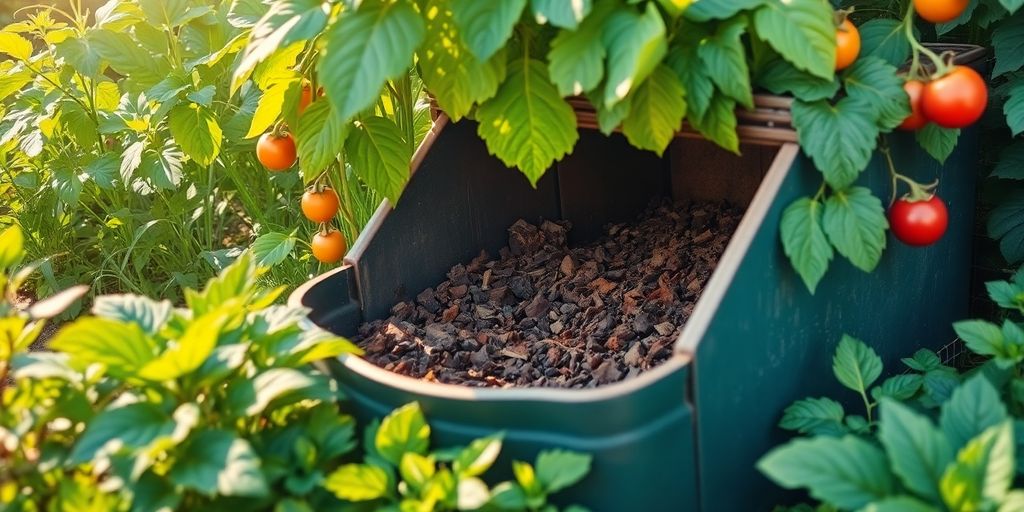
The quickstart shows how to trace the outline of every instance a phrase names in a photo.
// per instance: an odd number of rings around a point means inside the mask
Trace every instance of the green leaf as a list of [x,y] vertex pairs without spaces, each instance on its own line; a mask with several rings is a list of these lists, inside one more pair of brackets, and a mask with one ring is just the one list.
[[943,36],[957,27],[965,24],[970,21],[976,8],[981,4],[981,0],[968,0],[966,8],[963,11],[957,18],[949,22],[936,24],[935,28],[937,36]]
[[248,131],[244,138],[256,137],[268,131],[277,122],[281,115],[287,98],[294,90],[298,90],[300,80],[298,76],[292,76],[288,78],[274,82],[260,97]]
[[11,95],[19,91],[27,84],[33,80],[33,75],[28,69],[20,66],[15,66],[13,61],[0,62],[0,101],[3,101]]
[[1000,307],[1012,310],[1024,310],[1024,287],[1015,282],[999,281],[986,282],[986,288],[990,298]]
[[542,451],[538,456],[535,464],[537,480],[547,493],[551,494],[575,484],[581,480],[590,471],[592,456],[588,454],[583,454],[559,449]]
[[88,39],[84,38],[69,38],[55,45],[56,54],[62,58],[77,71],[87,77],[96,77],[100,71],[101,57],[94,47],[93,48]]
[[836,190],[825,202],[823,221],[824,230],[830,241],[840,254],[849,259],[854,266],[866,272],[871,272],[877,266],[886,243],[886,232],[888,225],[882,203],[867,187],[853,187],[845,190]]
[[166,60],[156,59],[135,40],[125,32],[115,32],[106,29],[89,31],[87,36],[91,47],[118,73],[129,78],[129,81],[142,88],[148,88],[167,78],[171,70]]
[[330,392],[331,384],[322,376],[298,369],[277,367],[266,370],[249,380],[235,382],[228,392],[228,398],[232,413],[239,416],[253,416],[261,414],[277,400],[292,399],[299,397],[323,397]]
[[686,18],[693,21],[702,22],[714,19],[724,19],[732,17],[741,11],[755,8],[765,3],[767,0],[701,0],[693,2],[684,14]]
[[555,26],[571,30],[575,30],[580,23],[584,21],[593,6],[591,0],[577,0],[568,2],[564,0],[531,0],[532,11],[539,24],[549,23]]
[[335,162],[344,149],[346,139],[351,126],[336,115],[329,101],[314,101],[300,117],[298,127],[295,133],[299,163],[305,184],[311,182],[318,176],[330,165]]
[[432,478],[436,470],[436,462],[433,457],[424,456],[416,453],[406,452],[402,457],[399,467],[399,471],[402,477],[403,481],[415,490],[422,489],[425,484]]
[[495,97],[482,105],[477,111],[478,133],[484,139],[490,153],[496,156],[509,166],[518,167],[534,185],[553,163],[570,152],[578,139],[575,113],[548,80],[546,67],[539,60],[516,60],[509,65],[509,75]]
[[190,436],[186,446],[171,470],[170,477],[174,483],[206,495],[262,497],[268,494],[267,483],[260,469],[260,459],[247,440],[236,437],[233,433],[222,430],[206,430]]
[[893,66],[902,66],[911,55],[911,45],[904,32],[904,25],[900,20],[892,19],[877,18],[868,21],[857,27],[861,37],[862,47],[860,57],[878,57]]
[[1009,197],[1002,199],[996,207],[989,215],[987,226],[989,234],[993,239],[1000,239],[1000,248],[1003,256],[1009,263],[1015,263],[1024,260],[1024,194],[1016,190]]
[[170,317],[173,309],[172,305],[168,300],[156,301],[140,295],[123,294],[125,295],[109,295],[96,297],[91,313],[99,317],[127,323],[132,323],[138,326],[145,332],[151,334],[157,334]]
[[367,464],[347,464],[340,467],[328,476],[324,484],[325,488],[335,494],[338,498],[349,501],[357,502],[373,500],[385,496],[389,491],[389,481],[388,474],[379,467]]
[[880,375],[883,367],[881,359],[874,350],[859,340],[844,334],[837,347],[833,362],[833,371],[838,380],[847,388],[865,394],[867,389]]
[[612,13],[604,24],[602,39],[608,52],[607,75],[604,89],[603,100],[605,108],[610,108],[622,100],[651,73],[666,54],[667,48],[665,35],[666,28],[657,7],[652,3],[648,3],[643,14],[639,14],[632,9],[622,8]]
[[923,384],[923,376],[916,374],[904,374],[894,376],[887,379],[879,386],[872,389],[871,395],[877,400],[886,397],[892,398],[898,400],[907,400],[913,397],[921,388]]
[[500,51],[487,61],[481,61],[466,47],[453,21],[448,0],[430,0],[423,11],[434,14],[426,16],[426,36],[418,56],[420,77],[437,100],[439,105],[452,120],[457,121],[469,113],[473,106],[494,96],[506,74],[506,55],[504,51]]
[[916,413],[904,405],[890,399],[883,399],[880,403],[880,412],[881,416],[878,436],[889,457],[894,471],[907,487],[916,494],[934,500],[939,500],[939,482],[946,468],[953,460],[953,450],[943,433],[926,418]]
[[1003,109],[1006,120],[1014,136],[1018,135],[1024,131],[1024,80],[1016,79],[1010,81],[1008,98],[1004,104]]
[[1024,66],[1024,14],[1017,14],[1000,23],[992,33],[992,44],[995,54],[995,63],[992,73],[993,79],[1009,72],[1015,71]]
[[271,232],[257,238],[250,247],[256,260],[258,266],[263,267],[272,267],[281,263],[290,255],[296,243],[297,239],[293,234],[289,234],[278,232]]
[[806,398],[798,401],[786,408],[779,424],[782,429],[793,430],[804,434],[823,435],[843,435],[846,431],[843,422],[845,414],[841,404],[829,398],[822,397],[820,398]]
[[410,452],[425,455],[429,447],[430,429],[417,403],[413,402],[397,409],[383,419],[375,437],[374,444],[379,455],[394,465],[398,466],[404,453]]
[[698,54],[699,41],[683,41],[678,37],[668,51],[667,63],[679,77],[687,96],[688,116],[692,123],[703,119],[710,106],[715,95],[714,85],[704,63],[700,61]]
[[232,77],[230,90],[233,95],[246,80],[258,63],[266,59],[280,48],[285,48],[294,43],[314,36],[322,32],[327,24],[331,4],[318,0],[280,0],[272,3],[270,8],[255,25],[252,30],[249,43],[241,55]]
[[526,494],[522,487],[513,482],[503,482],[492,488],[489,504],[495,507],[499,510],[524,510],[528,509],[528,503]]
[[631,103],[631,111],[622,123],[623,132],[630,143],[637,148],[650,150],[661,156],[681,126],[686,111],[685,92],[676,75],[667,66],[661,65],[634,91]]
[[753,109],[753,100],[745,50],[741,37],[746,30],[746,22],[741,19],[736,19],[720,26],[714,35],[703,40],[698,50],[698,55],[707,68],[710,78],[720,90],[735,101],[749,109]]
[[628,96],[609,109],[604,107],[604,102],[598,101],[590,100],[596,110],[599,130],[605,135],[609,135],[617,128],[621,125],[623,120],[628,116],[632,108],[632,100],[633,96]]
[[978,354],[1004,360],[1007,364],[1013,364],[1024,360],[1024,356],[1021,352],[1021,347],[1007,342],[1003,331],[997,325],[981,320],[967,320],[954,323],[953,327],[957,334],[965,343],[969,349]]
[[175,421],[157,406],[153,404],[141,402],[99,412],[88,424],[85,430],[78,439],[69,457],[76,464],[91,462],[98,455],[110,455],[122,451],[131,453],[135,450],[144,448],[157,439],[172,434],[176,426]]
[[1013,142],[1002,150],[991,176],[997,178],[1019,180],[1024,180],[1024,142]]
[[987,429],[983,433],[969,441],[957,454],[956,463],[948,467],[941,481],[941,491],[944,502],[953,510],[980,510],[988,503],[998,503],[1006,498],[1015,473],[1015,465],[1012,421],[1007,420]]
[[6,54],[15,59],[20,60],[28,60],[32,55],[33,48],[31,42],[19,35],[11,32],[4,31],[0,33],[0,54]]
[[788,206],[783,213],[780,228],[781,237],[785,253],[812,295],[827,270],[833,255],[833,251],[822,228],[822,204],[804,196]]
[[423,21],[412,6],[403,0],[389,3],[380,2],[364,5],[357,11],[345,10],[327,34],[326,54],[319,61],[319,72],[329,100],[333,103],[337,114],[344,122],[376,103],[386,81],[405,72],[413,61],[413,54],[424,38],[425,28]]
[[[602,36],[604,25],[616,4],[608,2],[600,2],[593,13],[586,17],[576,30],[560,30],[551,43],[548,57],[550,78],[562,96],[577,95],[597,88],[604,74],[604,62],[606,51]],[[603,104],[599,100],[594,105]],[[570,3],[562,1],[566,6]]]
[[197,370],[212,352],[229,317],[224,313],[214,312],[202,316],[192,321],[177,341],[155,359],[147,363],[139,373],[140,377],[156,382],[161,382],[173,380]]
[[135,375],[148,363],[156,358],[156,344],[138,325],[97,318],[82,318],[61,329],[50,343],[50,349],[67,353],[71,357],[72,365],[82,370],[95,362],[105,365],[109,374],[117,378],[127,378]]
[[950,441],[953,448],[959,450],[971,440],[989,428],[999,424],[1007,418],[1007,411],[997,391],[983,375],[976,375],[954,390],[948,402],[943,405],[940,421],[940,425]]
[[190,0],[139,0],[139,5],[146,17],[148,23],[166,28],[172,28],[177,27],[210,11],[209,7],[203,8],[190,5]]
[[910,496],[897,496],[883,499],[872,503],[860,510],[860,512],[940,512],[939,509],[933,507]]
[[169,127],[172,135],[185,153],[200,165],[205,166],[212,164],[219,154],[223,138],[223,133],[213,113],[208,109],[194,103],[177,105],[169,114]]
[[878,125],[885,132],[900,125],[911,114],[908,95],[903,87],[905,81],[898,74],[898,70],[893,66],[878,58],[872,57],[860,57],[843,75],[846,92],[851,100],[858,103],[864,109],[872,113]]
[[485,2],[474,0],[451,0],[451,8],[454,21],[470,51],[481,61],[487,61],[502,47],[511,36],[513,29],[526,5],[526,0],[497,0]]
[[382,117],[368,117],[360,120],[346,143],[347,155],[355,172],[372,190],[385,197],[393,204],[397,204],[410,174],[411,148],[407,142],[403,140],[401,130],[390,119]]
[[0,232],[0,273],[2,273],[16,264],[20,262],[24,254],[24,235],[19,225],[15,224]]
[[871,443],[853,436],[838,438],[823,436],[810,439],[799,439],[772,450],[757,463],[758,470],[786,489],[807,488],[812,497],[845,509],[858,509],[874,501],[890,496],[895,486],[884,452]]
[[781,59],[773,59],[761,69],[756,79],[757,84],[776,94],[783,94],[788,92],[806,101],[812,101],[831,98],[839,91],[839,81],[834,78],[830,80],[822,79],[798,70],[791,64]]
[[842,189],[852,184],[869,162],[875,147],[878,130],[869,112],[865,112],[861,103],[848,97],[841,100],[834,106],[824,99],[814,102],[794,101],[792,107],[793,123],[797,130],[802,148],[811,158],[817,167],[823,174],[827,183],[833,188]]
[[474,440],[466,448],[462,450],[453,462],[452,469],[458,477],[472,477],[481,475],[487,471],[494,463],[501,451],[503,434],[497,434]]
[[1024,6],[1024,0],[999,0],[1000,5],[1010,14],[1015,14],[1017,10]]
[[915,132],[915,137],[920,146],[931,156],[943,165],[955,148],[960,134],[960,129],[943,128],[933,123],[928,123],[925,127]]
[[764,40],[782,56],[796,67],[813,75],[828,80],[833,78],[836,55],[836,30],[831,6],[826,2],[818,0],[766,0],[763,6],[754,12],[754,23],[759,37]]
[[717,91],[712,97],[705,113],[699,118],[691,117],[690,121],[694,128],[700,132],[703,136],[725,149],[739,155],[739,140],[737,132],[737,121],[735,111],[736,101]]

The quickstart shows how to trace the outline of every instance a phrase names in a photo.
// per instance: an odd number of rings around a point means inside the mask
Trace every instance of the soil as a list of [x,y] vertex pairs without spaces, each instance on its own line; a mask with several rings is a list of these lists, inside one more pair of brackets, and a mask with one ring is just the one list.
[[496,260],[483,253],[466,265],[458,264],[449,271],[447,280],[418,294],[415,300],[396,304],[390,317],[362,325],[355,341],[365,350],[364,358],[387,370],[425,380],[479,387],[540,387],[587,388],[620,381],[654,368],[671,356],[672,347],[741,218],[743,211],[723,203],[701,203],[682,205],[660,204],[651,207],[634,223],[608,225],[605,237],[579,248],[567,247],[568,222],[543,221],[538,227],[521,219],[509,228],[509,243]]

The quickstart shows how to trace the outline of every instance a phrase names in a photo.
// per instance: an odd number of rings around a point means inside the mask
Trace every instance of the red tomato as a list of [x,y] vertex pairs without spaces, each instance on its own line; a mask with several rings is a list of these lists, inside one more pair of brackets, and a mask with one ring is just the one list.
[[929,121],[922,111],[921,97],[925,84],[918,80],[909,80],[904,84],[904,88],[909,98],[909,102],[911,109],[911,113],[903,122],[898,129],[909,131],[915,131],[924,127]]
[[925,20],[934,23],[943,23],[951,21],[957,18],[962,14],[969,4],[971,0],[913,0],[914,8],[918,15]]
[[988,91],[984,79],[973,69],[963,66],[955,66],[949,73],[928,83],[924,87],[921,98],[922,111],[930,121],[947,128],[964,128],[976,122],[984,113],[988,99]]
[[948,211],[943,201],[937,196],[933,196],[927,200],[913,201],[904,198],[894,202],[889,211],[889,222],[894,236],[905,244],[913,246],[925,246],[933,244],[942,237],[948,226]]
[[290,134],[285,134],[278,137],[272,133],[265,133],[259,139],[256,150],[259,161],[270,170],[275,172],[287,170],[296,162],[296,148],[294,140]]
[[844,69],[851,65],[858,57],[861,47],[861,40],[859,32],[856,26],[847,19],[837,28],[836,37],[837,41],[835,69],[840,70]]

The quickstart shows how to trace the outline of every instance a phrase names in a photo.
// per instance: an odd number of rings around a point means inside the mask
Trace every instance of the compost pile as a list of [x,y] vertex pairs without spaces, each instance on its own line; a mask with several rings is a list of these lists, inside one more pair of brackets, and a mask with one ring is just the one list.
[[468,264],[453,266],[444,282],[419,294],[414,301],[396,304],[389,318],[362,325],[356,341],[365,351],[364,358],[390,371],[426,380],[470,386],[586,388],[623,380],[655,367],[670,356],[675,341],[742,216],[742,211],[721,202],[683,205],[660,204],[650,207],[635,223],[608,225],[606,236],[582,248],[567,247],[568,222],[543,221],[538,227],[521,219],[509,228],[509,244],[495,261],[483,253]]

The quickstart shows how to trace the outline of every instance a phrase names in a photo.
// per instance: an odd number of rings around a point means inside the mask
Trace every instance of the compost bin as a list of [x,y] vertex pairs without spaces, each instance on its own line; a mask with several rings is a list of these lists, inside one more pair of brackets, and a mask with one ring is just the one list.
[[[892,152],[902,171],[924,183],[941,176],[940,192],[951,210],[949,229],[942,241],[926,249],[910,248],[890,239],[879,267],[869,275],[838,259],[812,297],[792,269],[781,248],[778,232],[782,211],[798,197],[814,195],[821,182],[820,174],[800,151],[785,97],[757,96],[755,110],[739,113],[741,156],[731,154],[683,129],[663,157],[631,147],[619,133],[606,137],[597,131],[594,111],[576,102],[581,137],[573,153],[554,165],[533,188],[520,173],[490,156],[472,121],[451,123],[441,114],[413,159],[413,174],[396,210],[384,203],[348,253],[344,266],[306,283],[292,295],[292,303],[309,307],[312,321],[341,335],[352,336],[363,322],[387,317],[393,306],[440,282],[453,265],[470,261],[483,249],[494,255],[507,243],[507,228],[518,220],[562,219],[571,222],[570,242],[579,245],[599,235],[606,224],[631,220],[657,197],[685,201],[723,200],[745,207],[744,215],[675,344],[672,358],[656,368],[624,381],[590,389],[474,388],[419,380],[387,371],[355,356],[328,362],[360,418],[378,417],[407,402],[420,402],[438,445],[463,444],[476,437],[504,430],[505,446],[496,469],[509,467],[511,459],[532,460],[540,449],[559,447],[594,454],[593,472],[557,500],[582,503],[594,510],[767,510],[780,499],[779,491],[754,469],[756,459],[788,436],[775,427],[784,407],[804,396],[848,396],[850,411],[856,411],[859,398],[839,389],[830,371],[831,355],[843,332],[868,341],[886,361],[888,372],[898,372],[898,360],[921,347],[939,348],[952,338],[951,323],[967,316],[977,142],[976,129],[963,130],[957,149],[942,166],[926,155],[908,134],[891,135]],[[877,156],[859,180],[881,197],[889,196],[889,177],[883,161]],[[959,62],[980,67],[984,51],[959,47]]]

